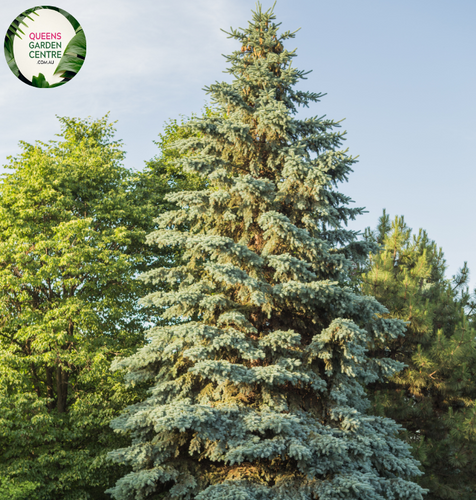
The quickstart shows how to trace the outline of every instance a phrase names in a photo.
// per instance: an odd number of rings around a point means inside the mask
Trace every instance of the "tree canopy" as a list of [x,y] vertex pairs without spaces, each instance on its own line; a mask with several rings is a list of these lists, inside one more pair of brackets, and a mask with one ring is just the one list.
[[157,218],[158,229],[148,236],[148,243],[159,248],[179,248],[184,253],[178,265],[155,267],[141,277],[158,288],[141,302],[162,308],[168,325],[161,324],[147,332],[150,342],[133,355],[113,362],[115,370],[125,370],[130,385],[148,380],[152,385],[147,398],[130,407],[112,423],[117,432],[131,434],[132,443],[109,454],[114,461],[133,468],[108,491],[117,500],[147,499],[248,500],[420,499],[424,490],[410,480],[421,473],[406,444],[398,438],[399,427],[389,418],[365,414],[369,405],[363,387],[403,367],[393,359],[367,356],[367,345],[385,337],[400,337],[405,329],[404,321],[381,317],[388,311],[373,298],[354,293],[350,283],[354,262],[370,247],[355,242],[355,233],[345,229],[346,222],[361,213],[336,187],[349,176],[355,160],[340,148],[344,138],[336,122],[323,118],[298,119],[297,108],[317,102],[322,95],[295,88],[306,74],[290,65],[296,54],[283,46],[295,33],[279,33],[272,10],[264,11],[258,6],[248,27],[228,33],[240,46],[228,59],[233,82],[212,84],[207,90],[220,112],[186,123],[190,136],[173,144],[184,171],[202,176],[206,185],[201,189],[167,196],[177,206]]
[[11,160],[0,184],[0,498],[65,499],[107,498],[103,491],[124,471],[106,461],[107,452],[125,441],[108,427],[111,419],[140,396],[140,391],[133,392],[123,387],[119,374],[110,373],[109,366],[115,355],[129,355],[144,343],[144,319],[154,317],[153,312],[136,302],[147,290],[146,284],[133,278],[155,259],[152,249],[144,244],[144,237],[154,226],[151,207],[135,188],[135,174],[122,167],[123,152],[119,141],[115,141],[113,127],[106,117],[98,120],[60,118],[61,132],[57,141],[31,144],[21,143],[22,152]]
[[397,339],[385,338],[374,346],[373,354],[403,362],[408,366],[389,380],[376,382],[370,386],[373,412],[395,419],[403,427],[402,436],[412,447],[415,457],[421,461],[424,474],[418,481],[429,490],[428,500],[458,499],[465,500],[476,500],[476,391],[474,382],[476,375],[476,332],[464,309],[470,298],[465,291],[468,275],[467,265],[451,281],[445,277],[446,266],[443,253],[422,229],[414,236],[402,217],[396,217],[392,223],[385,211],[376,230],[367,232],[367,237],[381,245],[380,251],[371,256],[368,268],[361,277],[362,291],[375,297],[390,310],[386,317],[398,318],[407,322],[406,334]]

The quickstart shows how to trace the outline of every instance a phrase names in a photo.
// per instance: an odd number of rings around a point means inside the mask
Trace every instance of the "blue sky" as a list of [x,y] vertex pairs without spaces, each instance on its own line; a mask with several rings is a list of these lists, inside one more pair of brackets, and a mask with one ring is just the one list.
[[[298,48],[295,66],[313,72],[300,85],[302,89],[327,93],[320,103],[302,113],[344,119],[343,127],[348,133],[346,144],[351,154],[360,156],[354,172],[342,190],[370,212],[351,225],[356,230],[375,225],[384,207],[392,215],[404,215],[408,224],[415,229],[423,227],[445,252],[451,275],[467,260],[473,273],[471,283],[476,286],[476,236],[474,218],[476,211],[476,161],[473,153],[476,133],[476,97],[475,32],[476,6],[474,0],[441,1],[435,0],[278,0],[274,10],[284,30],[302,28],[286,48]],[[109,111],[127,151],[126,166],[137,169],[157,153],[154,141],[167,119],[200,111],[207,99],[203,87],[217,80],[226,80],[224,55],[237,47],[220,29],[245,25],[256,2],[245,0],[177,0],[170,2],[159,0],[83,0],[79,2],[56,0],[54,4],[75,16],[84,28],[88,44],[88,54],[81,72],[68,84],[55,89],[36,89],[23,84],[12,75],[5,62],[0,63],[0,164],[6,164],[6,156],[18,153],[18,141],[52,140],[59,129],[56,116],[100,117]],[[0,28],[5,33],[11,21],[22,11],[36,4],[18,0],[0,5]]]

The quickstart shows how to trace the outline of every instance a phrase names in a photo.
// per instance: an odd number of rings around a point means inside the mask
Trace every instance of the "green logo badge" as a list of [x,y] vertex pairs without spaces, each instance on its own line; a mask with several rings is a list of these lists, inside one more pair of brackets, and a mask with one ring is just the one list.
[[70,80],[78,73],[84,62],[86,55],[86,40],[83,30],[77,20],[63,9],[50,6],[39,6],[27,10],[20,14],[11,24],[7,31],[4,44],[5,56],[10,69],[20,80],[29,85],[42,88],[56,87],[65,83]]

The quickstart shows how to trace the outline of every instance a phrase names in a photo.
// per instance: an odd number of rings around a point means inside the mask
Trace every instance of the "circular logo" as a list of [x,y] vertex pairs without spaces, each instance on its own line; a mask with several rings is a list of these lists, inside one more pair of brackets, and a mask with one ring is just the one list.
[[56,87],[65,83],[73,78],[80,71],[86,56],[86,40],[83,30],[77,20],[63,9],[50,6],[39,6],[27,10],[15,18],[8,29],[5,38],[4,47],[6,60],[11,70],[20,80],[29,85],[42,88]]

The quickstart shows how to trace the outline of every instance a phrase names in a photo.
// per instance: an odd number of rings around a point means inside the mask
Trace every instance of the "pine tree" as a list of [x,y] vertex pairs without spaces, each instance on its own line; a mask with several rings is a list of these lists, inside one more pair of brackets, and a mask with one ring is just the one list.
[[[355,234],[343,226],[362,211],[348,206],[350,200],[334,188],[348,177],[355,160],[339,149],[344,138],[336,122],[322,118],[297,119],[297,108],[318,101],[321,95],[294,89],[305,74],[290,65],[295,53],[284,49],[284,43],[295,35],[288,31],[280,35],[272,9],[264,12],[259,5],[248,28],[229,32],[242,48],[228,57],[233,83],[217,83],[206,89],[222,113],[187,123],[193,137],[174,143],[184,170],[201,176],[208,182],[205,189],[168,196],[179,208],[160,215],[157,229],[147,240],[160,248],[176,247],[186,250],[178,264],[151,270],[141,278],[163,289],[148,295],[142,303],[165,308],[164,317],[172,323],[149,330],[149,343],[133,355],[113,363],[114,370],[125,370],[131,386],[149,379],[153,384],[148,399],[131,407],[112,424],[119,433],[131,433],[132,445],[111,453],[111,459],[134,468],[107,491],[116,499],[247,500],[421,499],[423,490],[409,479],[420,472],[407,447],[397,436],[399,428],[391,419],[368,415],[364,385],[394,373],[402,365],[392,360],[367,357],[367,344],[385,336],[398,337],[405,331],[403,321],[382,319],[386,309],[373,298],[355,294],[350,285],[354,262],[369,249],[355,242]],[[164,292],[164,282],[175,288]]]
[[367,231],[366,235],[381,245],[381,250],[370,258],[369,267],[361,278],[363,292],[374,296],[389,309],[388,317],[397,318],[407,321],[407,330],[404,336],[394,339],[387,339],[374,345],[372,354],[403,362],[408,366],[388,381],[375,382],[369,386],[374,413],[393,418],[406,429],[401,435],[412,447],[414,455],[421,462],[424,475],[418,482],[430,490],[427,499],[432,500],[454,499],[476,500],[476,390],[474,384],[476,376],[476,332],[469,323],[464,309],[468,296],[464,289],[468,276],[467,265],[451,281],[445,278],[445,262],[443,253],[422,229],[414,236],[402,217],[396,217],[392,225],[385,211],[375,232]]

